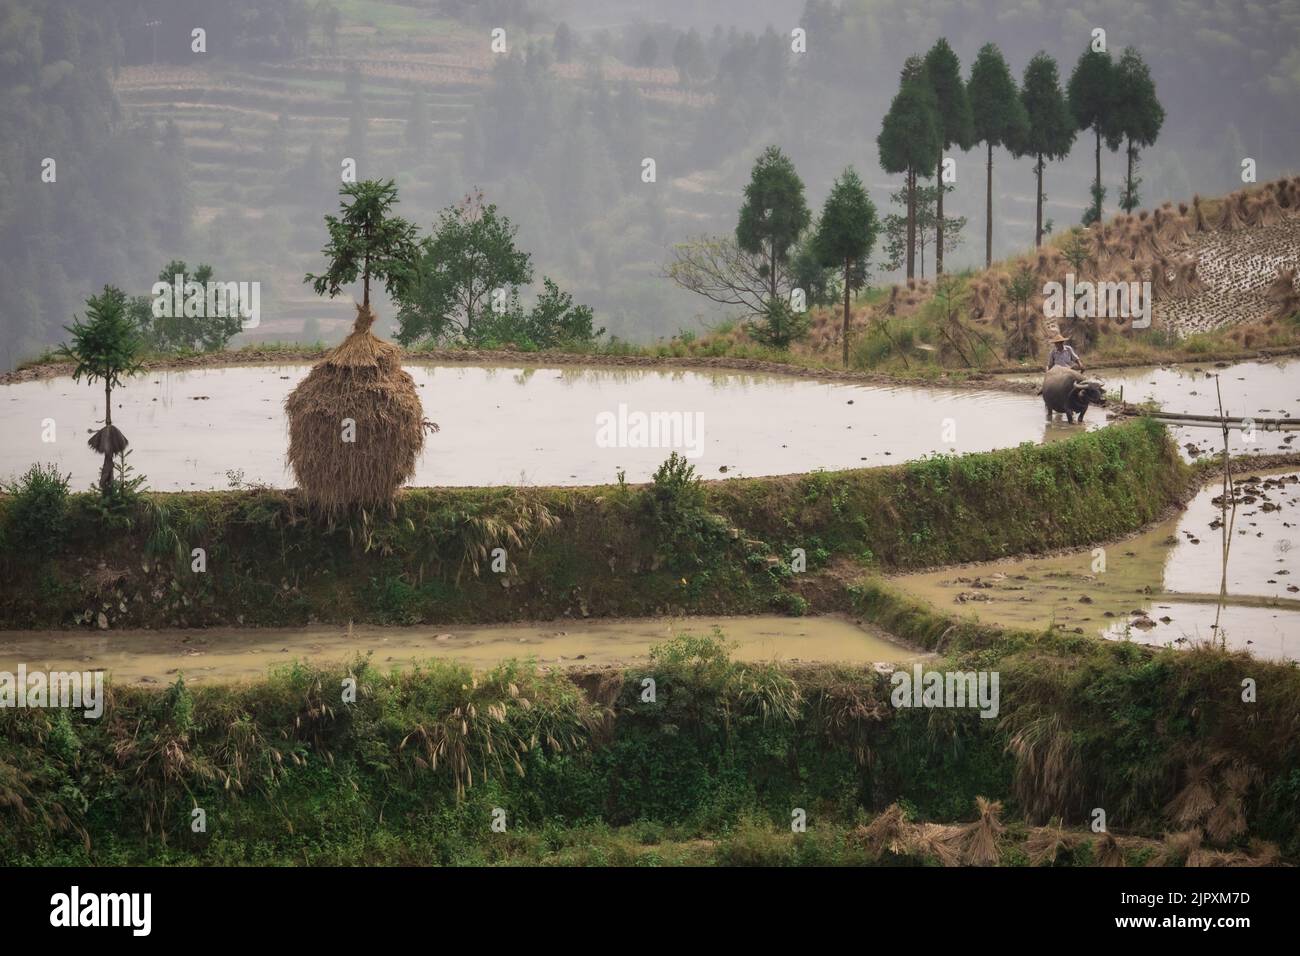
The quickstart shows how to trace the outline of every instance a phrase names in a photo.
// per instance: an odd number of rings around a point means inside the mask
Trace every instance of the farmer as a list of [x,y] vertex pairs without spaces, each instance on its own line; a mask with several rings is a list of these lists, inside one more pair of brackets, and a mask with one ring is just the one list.
[[1053,348],[1049,355],[1047,366],[1048,371],[1059,365],[1083,371],[1083,366],[1075,350],[1068,344],[1069,338],[1058,333],[1052,340]]

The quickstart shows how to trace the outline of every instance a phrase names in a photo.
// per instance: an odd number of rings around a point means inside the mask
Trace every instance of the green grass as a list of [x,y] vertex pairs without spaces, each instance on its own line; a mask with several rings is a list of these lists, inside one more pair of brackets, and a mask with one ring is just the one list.
[[[1157,841],[1162,833],[1204,827],[1208,844],[1231,851],[1263,838],[1295,859],[1300,785],[1300,741],[1291,733],[1300,703],[1300,671],[1216,651],[1180,652],[1024,633],[975,642],[964,632],[934,668],[998,669],[1002,688],[1000,719],[984,720],[972,711],[898,709],[890,704],[890,681],[868,667],[736,664],[716,639],[678,638],[658,646],[650,662],[621,671],[542,675],[530,664],[510,662],[480,674],[440,661],[410,674],[381,673],[363,660],[328,667],[288,666],[264,681],[228,686],[113,687],[102,720],[51,710],[0,710],[0,864],[538,864],[590,865],[934,863],[923,849],[890,854],[867,848],[857,827],[895,803],[910,821],[956,825],[975,818],[977,796],[999,801],[1010,831],[998,851],[1006,864],[1023,864],[1027,823],[1059,818],[1079,836],[1099,805],[1115,832]],[[1205,765],[1210,798],[1187,820],[1177,801],[1195,767]],[[1269,690],[1249,713],[1233,701],[1247,672]],[[868,583],[860,596],[869,613],[897,597],[871,597]],[[795,810],[804,811],[808,833],[790,833]],[[341,696],[345,678],[358,682],[355,703]],[[643,678],[655,679],[656,699],[643,700]],[[195,808],[204,810],[205,831],[192,829]],[[1240,819],[1215,822],[1214,806]]]
[[[307,514],[293,492],[274,490],[151,494],[115,518],[115,531],[107,535],[93,494],[70,495],[63,538],[44,563],[0,541],[0,569],[14,583],[0,595],[0,627],[72,627],[88,608],[108,601],[111,626],[291,625],[309,622],[481,623],[578,615],[654,615],[670,609],[711,613],[804,612],[810,603],[790,565],[793,548],[805,549],[812,579],[844,562],[888,569],[909,569],[1092,544],[1138,530],[1179,500],[1192,479],[1160,425],[1141,419],[1054,443],[965,456],[939,456],[894,467],[703,483],[699,495],[664,512],[652,486],[518,489],[406,489],[392,514],[354,515],[332,526]],[[483,558],[499,545],[509,552],[511,586],[506,590]],[[89,577],[101,563],[124,573],[110,595],[98,595]],[[187,556],[193,547],[206,548],[209,571],[191,574]],[[9,499],[0,497],[0,537],[9,520]]]

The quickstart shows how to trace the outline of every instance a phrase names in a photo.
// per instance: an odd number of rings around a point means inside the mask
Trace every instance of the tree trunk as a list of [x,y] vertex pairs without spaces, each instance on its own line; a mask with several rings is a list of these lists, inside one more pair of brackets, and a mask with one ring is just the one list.
[[986,209],[986,269],[991,266],[991,252],[993,237],[992,177],[993,163],[993,145],[990,140],[987,147]]
[[1038,248],[1042,245],[1043,227],[1043,158],[1041,152],[1037,156],[1036,172],[1037,176],[1036,203],[1036,237],[1035,244]]
[[[101,468],[100,485],[102,494],[106,496],[110,495],[112,491],[113,475],[112,451],[105,451],[103,464]],[[105,442],[108,447],[108,431],[111,427],[111,386],[106,379],[105,384]]]
[[935,276],[937,280],[943,273],[944,208],[944,186],[942,178],[943,158],[941,150],[939,162],[936,172],[936,183],[938,191],[936,203],[936,213]]
[[364,258],[363,277],[363,307],[367,310],[369,309],[370,293],[370,273],[369,266],[370,258],[368,253]]
[[777,299],[777,284],[776,241],[774,237],[770,242],[769,275],[770,301]]
[[1125,212],[1131,212],[1135,205],[1133,193],[1133,163],[1134,155],[1132,141],[1130,136],[1127,143],[1127,163],[1125,205]]
[[909,169],[907,175],[907,251],[906,278],[910,280],[915,276],[915,252],[916,230],[915,201],[915,174],[914,170]]
[[850,281],[851,259],[846,256],[844,270],[843,352],[843,365],[847,370],[849,362],[849,347],[848,343],[850,320]]
[[1096,221],[1100,223],[1102,216],[1101,171],[1101,139],[1099,127],[1095,127],[1095,178],[1094,182]]

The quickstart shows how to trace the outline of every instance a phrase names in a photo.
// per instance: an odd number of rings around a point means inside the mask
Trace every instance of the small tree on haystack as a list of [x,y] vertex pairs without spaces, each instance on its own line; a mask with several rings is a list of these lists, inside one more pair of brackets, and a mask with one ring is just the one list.
[[416,460],[423,448],[425,427],[438,428],[425,420],[413,378],[400,367],[400,349],[370,333],[375,317],[369,305],[370,277],[382,278],[391,296],[407,278],[415,245],[415,227],[388,212],[397,199],[394,183],[370,181],[343,186],[340,194],[353,200],[342,205],[342,217],[326,216],[331,241],[324,251],[330,266],[323,276],[307,276],[319,294],[337,295],[343,285],[362,278],[364,292],[352,333],[318,363],[285,400],[290,429],[288,459],[307,501],[331,513],[349,507],[374,507],[390,503],[400,486],[414,474]]
[[353,201],[340,203],[341,216],[326,215],[325,219],[330,242],[322,251],[329,263],[327,271],[321,275],[308,274],[303,281],[310,282],[318,295],[328,294],[331,298],[339,294],[344,286],[361,278],[363,285],[362,311],[370,311],[370,277],[382,279],[390,295],[397,292],[409,275],[416,248],[416,227],[402,218],[391,215],[391,207],[397,203],[397,192],[394,181],[368,180],[344,185],[340,190],[340,196]]
[[65,328],[72,337],[71,343],[60,347],[58,354],[74,362],[73,380],[78,382],[84,376],[89,384],[103,380],[105,396],[105,425],[88,439],[88,447],[104,456],[100,479],[100,490],[107,497],[113,492],[113,457],[126,451],[128,440],[111,422],[111,391],[121,383],[122,377],[134,374],[142,367],[139,359],[142,343],[129,313],[126,294],[116,287],[105,286],[101,294],[87,298],[87,318],[85,323],[74,317],[74,325]]

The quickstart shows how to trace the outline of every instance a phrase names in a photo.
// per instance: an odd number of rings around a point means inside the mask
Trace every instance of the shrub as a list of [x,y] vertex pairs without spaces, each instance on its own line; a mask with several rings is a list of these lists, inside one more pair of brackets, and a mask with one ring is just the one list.
[[45,558],[54,554],[62,542],[66,527],[70,475],[61,475],[55,465],[34,464],[19,480],[6,486],[5,490],[13,496],[5,529],[5,545],[7,550]]

